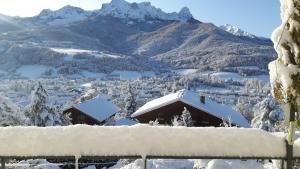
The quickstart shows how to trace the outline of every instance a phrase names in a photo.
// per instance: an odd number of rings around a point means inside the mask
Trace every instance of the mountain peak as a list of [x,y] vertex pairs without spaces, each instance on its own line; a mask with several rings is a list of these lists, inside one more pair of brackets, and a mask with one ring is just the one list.
[[182,8],[182,10],[178,13],[172,12],[174,13],[167,13],[158,8],[152,6],[150,2],[132,3],[130,3],[124,0],[113,0],[109,3],[103,4],[101,9],[99,11],[99,15],[104,16],[110,15],[111,16],[119,18],[130,19],[145,20],[145,18],[149,18],[165,20],[171,20],[186,21],[192,18],[194,18],[187,7]]
[[193,18],[193,16],[190,11],[188,7],[183,7],[178,14],[180,17],[185,18]]
[[129,4],[124,0],[112,0],[110,4],[120,5],[121,4]]
[[235,26],[229,24],[225,24],[225,25],[220,26],[220,28],[234,35],[239,36],[243,36],[253,38],[257,37],[253,35]]
[[45,9],[41,11],[41,13],[36,17],[42,20],[41,21],[42,23],[46,23],[50,25],[57,25],[69,23],[82,20],[87,18],[88,17],[90,13],[78,7],[67,5],[57,10],[53,11],[49,9]]

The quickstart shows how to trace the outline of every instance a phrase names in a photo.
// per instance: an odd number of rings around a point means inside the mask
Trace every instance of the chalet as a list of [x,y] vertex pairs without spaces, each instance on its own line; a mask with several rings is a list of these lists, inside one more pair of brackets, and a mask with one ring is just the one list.
[[111,118],[117,113],[121,110],[120,109],[106,98],[104,97],[97,96],[96,98],[77,104],[71,107],[64,110],[63,112],[66,113],[70,113],[71,118],[72,120],[72,124],[78,124],[99,125],[103,125],[107,120]]
[[131,117],[137,119],[141,123],[148,123],[152,121],[158,120],[160,124],[171,124],[174,116],[180,116],[185,107],[190,112],[192,117],[194,126],[213,126],[218,127],[225,121],[235,126],[244,127],[250,127],[250,126],[246,119],[239,113],[234,111],[229,107],[219,104],[203,96],[200,96],[196,93],[192,92],[188,90],[181,90],[151,101],[147,103],[136,111]]

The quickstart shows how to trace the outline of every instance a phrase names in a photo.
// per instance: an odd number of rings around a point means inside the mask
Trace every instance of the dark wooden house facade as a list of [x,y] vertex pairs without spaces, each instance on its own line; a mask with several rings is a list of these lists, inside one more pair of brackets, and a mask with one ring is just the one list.
[[79,124],[98,125],[102,125],[109,120],[114,117],[115,114],[119,112],[120,109],[112,103],[105,98],[99,97],[99,96],[95,98],[81,103],[79,103],[71,107],[64,110],[63,113],[66,114],[70,114],[72,124]]
[[104,122],[102,122],[92,117],[86,113],[74,107],[70,107],[72,108],[69,108],[63,111],[64,114],[70,114],[71,122],[73,124],[80,124],[97,125],[103,125]]
[[196,93],[186,90],[181,90],[180,92],[174,93],[168,95],[154,100],[147,103],[135,112],[132,117],[137,119],[141,123],[148,123],[157,119],[159,122],[159,124],[171,125],[173,120],[175,116],[180,116],[185,108],[190,112],[194,126],[202,127],[211,126],[218,127],[222,126],[224,122],[229,123],[234,126],[246,127],[250,127],[250,126],[246,119],[239,113],[232,110],[232,109],[219,104],[205,97],[201,97]]

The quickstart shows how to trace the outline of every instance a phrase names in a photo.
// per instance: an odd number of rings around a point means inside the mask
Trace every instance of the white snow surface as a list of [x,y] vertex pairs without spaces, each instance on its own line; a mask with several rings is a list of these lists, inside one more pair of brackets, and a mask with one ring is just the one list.
[[99,73],[86,71],[82,71],[82,75],[87,78],[93,78],[98,80],[103,79],[107,76],[106,75],[105,73]]
[[[243,161],[239,160],[220,160],[200,159],[196,160],[186,159],[178,160],[180,159],[157,159],[153,160],[147,160],[147,168],[150,169],[267,169],[267,165],[266,167],[261,163],[260,163],[255,160],[247,160]],[[108,168],[111,169],[140,169],[142,166],[142,161],[143,160],[140,159],[136,160],[132,163],[126,165],[122,164],[122,163],[121,159],[115,166]],[[271,162],[267,164],[271,164],[272,169],[275,169]]]
[[95,165],[93,165],[89,166],[82,169],[97,169]]
[[[285,142],[283,137],[274,135],[259,129],[237,128],[208,128],[152,126],[146,125],[124,126],[112,127],[102,126],[74,125],[76,126],[36,127],[0,127],[0,156],[74,156],[78,157],[83,156],[124,156],[128,155],[133,156],[144,156],[148,155],[157,156],[185,156],[190,157],[203,156],[216,157],[220,156],[237,157],[285,157]],[[300,149],[295,147],[295,154],[299,154]]]
[[176,73],[182,75],[186,75],[193,74],[198,72],[198,69],[179,69],[175,70]]
[[51,67],[43,65],[24,65],[22,66],[16,70],[16,73],[20,74],[21,76],[26,77],[30,79],[36,79],[40,77],[44,72],[50,69],[51,69]]
[[107,16],[107,15],[120,18],[131,19],[144,20],[149,17],[155,19],[168,20],[187,21],[193,17],[188,8],[186,7],[182,8],[177,14],[176,12],[170,13],[166,13],[161,10],[161,9],[153,7],[150,2],[133,3],[129,3],[124,0],[113,0],[109,3],[103,4],[101,9],[98,11],[98,15]]
[[121,58],[122,56],[110,54],[99,51],[93,50],[82,49],[70,48],[50,48],[50,50],[55,51],[55,52],[65,54],[70,56],[68,57],[66,57],[66,60],[72,60],[72,58],[71,56],[74,56],[78,54],[84,54],[91,55],[97,58]]
[[99,96],[96,97],[96,98],[80,103],[73,107],[81,111],[95,119],[101,122],[102,121],[106,120],[109,117],[120,111],[120,108],[119,108],[111,102],[106,99],[106,98]]
[[241,29],[235,26],[228,24],[224,24],[226,25],[221,25],[220,28],[234,35],[239,36],[243,36],[253,38],[255,38],[255,36],[245,31],[244,31]]
[[116,70],[109,74],[115,76],[116,76],[120,78],[120,80],[135,80],[139,79],[143,77],[155,77],[155,73],[151,71],[137,72],[139,71],[126,71]]
[[134,80],[138,79],[142,77],[141,73],[134,71],[114,71],[110,74],[115,75],[116,75],[120,76],[120,79],[123,80]]
[[221,119],[223,119],[230,122],[242,127],[250,127],[250,125],[247,121],[240,113],[236,112],[229,107],[224,105],[221,105],[213,101],[206,97],[205,100],[205,104],[201,103],[200,101],[200,97],[201,96],[196,93],[184,89],[174,93],[170,94],[157,99],[155,99],[147,103],[136,111],[136,112],[132,114],[132,117],[136,117],[138,116],[167,105],[180,101],[189,105],[205,112]]
[[50,163],[44,159],[29,159],[31,160],[21,161],[17,164],[15,165],[15,169],[32,169],[30,168],[35,169],[59,169],[61,168],[56,165],[51,163]]
[[231,80],[241,81],[245,79],[240,75],[238,73],[228,72],[214,72],[216,73],[212,73],[211,76],[217,78],[217,79],[226,80],[233,79]]

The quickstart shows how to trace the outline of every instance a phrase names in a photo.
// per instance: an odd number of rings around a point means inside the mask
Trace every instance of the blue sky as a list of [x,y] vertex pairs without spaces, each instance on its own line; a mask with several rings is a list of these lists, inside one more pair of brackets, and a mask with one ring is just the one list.
[[[280,5],[279,0],[146,0],[151,2],[155,6],[169,12],[179,11],[184,6],[188,6],[195,18],[204,22],[211,22],[217,25],[217,26],[228,23],[241,28],[242,29],[259,36],[270,37],[272,32],[280,23]],[[90,10],[101,8],[101,4],[109,2],[111,0],[0,0],[0,13],[15,16],[32,16],[38,14],[42,9],[47,8],[54,9],[52,10],[58,9],[68,4]],[[130,2],[142,2],[145,0],[126,0]]]

